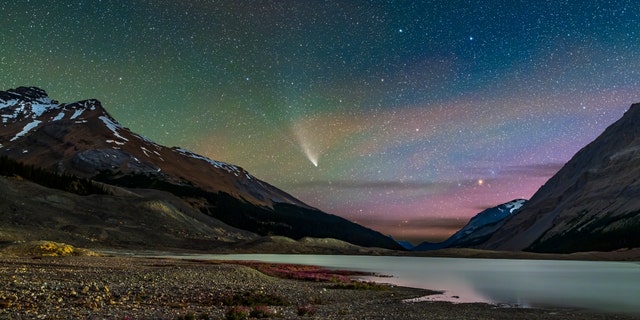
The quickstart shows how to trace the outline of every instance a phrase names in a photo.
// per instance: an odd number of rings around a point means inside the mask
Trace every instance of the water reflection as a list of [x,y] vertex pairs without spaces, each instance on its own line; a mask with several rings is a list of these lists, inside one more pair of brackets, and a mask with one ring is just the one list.
[[549,306],[593,309],[601,311],[640,314],[640,265],[631,262],[557,261],[535,260],[477,259],[367,256],[286,255],[261,254],[239,255],[207,255],[187,256],[191,258],[226,260],[254,260],[258,261],[317,265],[337,269],[347,269],[392,275],[392,278],[373,278],[372,280],[403,286],[445,291],[442,295],[424,297],[424,301],[480,302],[523,307],[544,307]]

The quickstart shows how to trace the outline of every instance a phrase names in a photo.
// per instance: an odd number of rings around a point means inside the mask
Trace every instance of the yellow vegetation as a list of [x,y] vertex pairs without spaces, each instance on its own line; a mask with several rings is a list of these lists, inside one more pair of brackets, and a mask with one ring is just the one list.
[[97,256],[101,255],[88,249],[76,248],[74,246],[62,243],[51,241],[40,241],[18,242],[1,247],[0,248],[0,257],[5,255],[8,256],[46,256],[50,257],[73,256]]
[[42,242],[37,248],[40,252],[42,256],[65,256],[73,254],[75,250],[72,246],[65,244],[58,243],[52,242]]

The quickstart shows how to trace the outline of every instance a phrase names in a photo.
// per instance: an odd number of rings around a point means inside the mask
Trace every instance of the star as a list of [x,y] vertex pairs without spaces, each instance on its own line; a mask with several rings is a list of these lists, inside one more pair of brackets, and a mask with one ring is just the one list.
[[637,31],[637,17],[631,0],[603,1],[595,7],[551,2],[538,2],[533,12],[525,2],[505,6],[499,1],[444,2],[436,6],[419,6],[417,1],[350,1],[348,6],[338,1],[293,1],[285,7],[274,1],[263,1],[261,6],[238,6],[236,1],[222,0],[213,5],[206,1],[144,1],[134,8],[123,7],[112,1],[94,1],[68,7],[58,1],[4,1],[0,16],[10,27],[0,29],[0,91],[25,85],[42,86],[57,101],[72,102],[89,98],[99,99],[110,114],[124,126],[163,145],[183,147],[210,158],[235,164],[312,206],[394,236],[411,229],[413,240],[443,238],[457,230],[432,228],[442,217],[465,221],[478,212],[478,208],[503,203],[516,198],[529,198],[566,161],[624,113],[631,104],[639,101],[640,35]]

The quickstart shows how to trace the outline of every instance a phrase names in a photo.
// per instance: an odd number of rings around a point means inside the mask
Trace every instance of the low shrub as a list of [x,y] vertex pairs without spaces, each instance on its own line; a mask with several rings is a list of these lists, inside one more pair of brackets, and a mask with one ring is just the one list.
[[226,311],[225,318],[225,319],[230,320],[242,320],[249,319],[249,318],[251,311],[248,307],[242,306],[235,306]]
[[342,270],[330,270],[315,266],[306,265],[286,264],[258,262],[234,261],[228,261],[225,263],[232,263],[247,266],[259,271],[265,274],[281,278],[319,282],[343,282],[348,283],[352,281],[349,277],[354,276],[369,276],[374,274],[365,272]]
[[74,247],[66,244],[57,243],[51,242],[42,242],[37,248],[41,253],[42,256],[65,256],[70,255],[74,253]]
[[275,316],[276,314],[275,310],[271,309],[270,307],[264,306],[257,306],[252,309],[250,313],[250,317],[255,318],[261,319],[264,318],[269,318]]
[[235,306],[228,309],[225,315],[225,319],[230,320],[243,320],[252,318],[261,319],[267,318],[271,318],[276,316],[276,311],[266,306],[261,305],[251,308],[244,306]]
[[361,290],[373,290],[378,291],[387,290],[388,288],[386,285],[373,282],[357,281],[352,281],[348,282],[337,282],[331,287],[337,289]]
[[315,306],[309,305],[305,305],[298,307],[298,309],[297,314],[300,316],[313,316],[317,312],[317,308]]

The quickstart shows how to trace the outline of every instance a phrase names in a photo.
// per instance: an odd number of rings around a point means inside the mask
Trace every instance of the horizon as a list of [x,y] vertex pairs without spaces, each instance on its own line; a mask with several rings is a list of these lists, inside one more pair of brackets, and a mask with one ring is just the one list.
[[615,121],[634,103],[640,101],[640,33],[635,2],[572,4],[514,2],[507,4],[407,1],[388,4],[365,1],[309,3],[254,2],[245,6],[230,1],[214,4],[203,0],[180,4],[141,1],[136,7],[122,1],[64,5],[39,0],[1,4],[4,26],[0,32],[3,73],[0,78],[3,90],[28,85],[45,89],[51,98],[66,103],[95,97],[124,126],[163,145],[183,147],[213,159],[235,164],[308,204],[402,240],[415,242],[444,240],[480,211],[519,198],[529,199],[562,165]]

